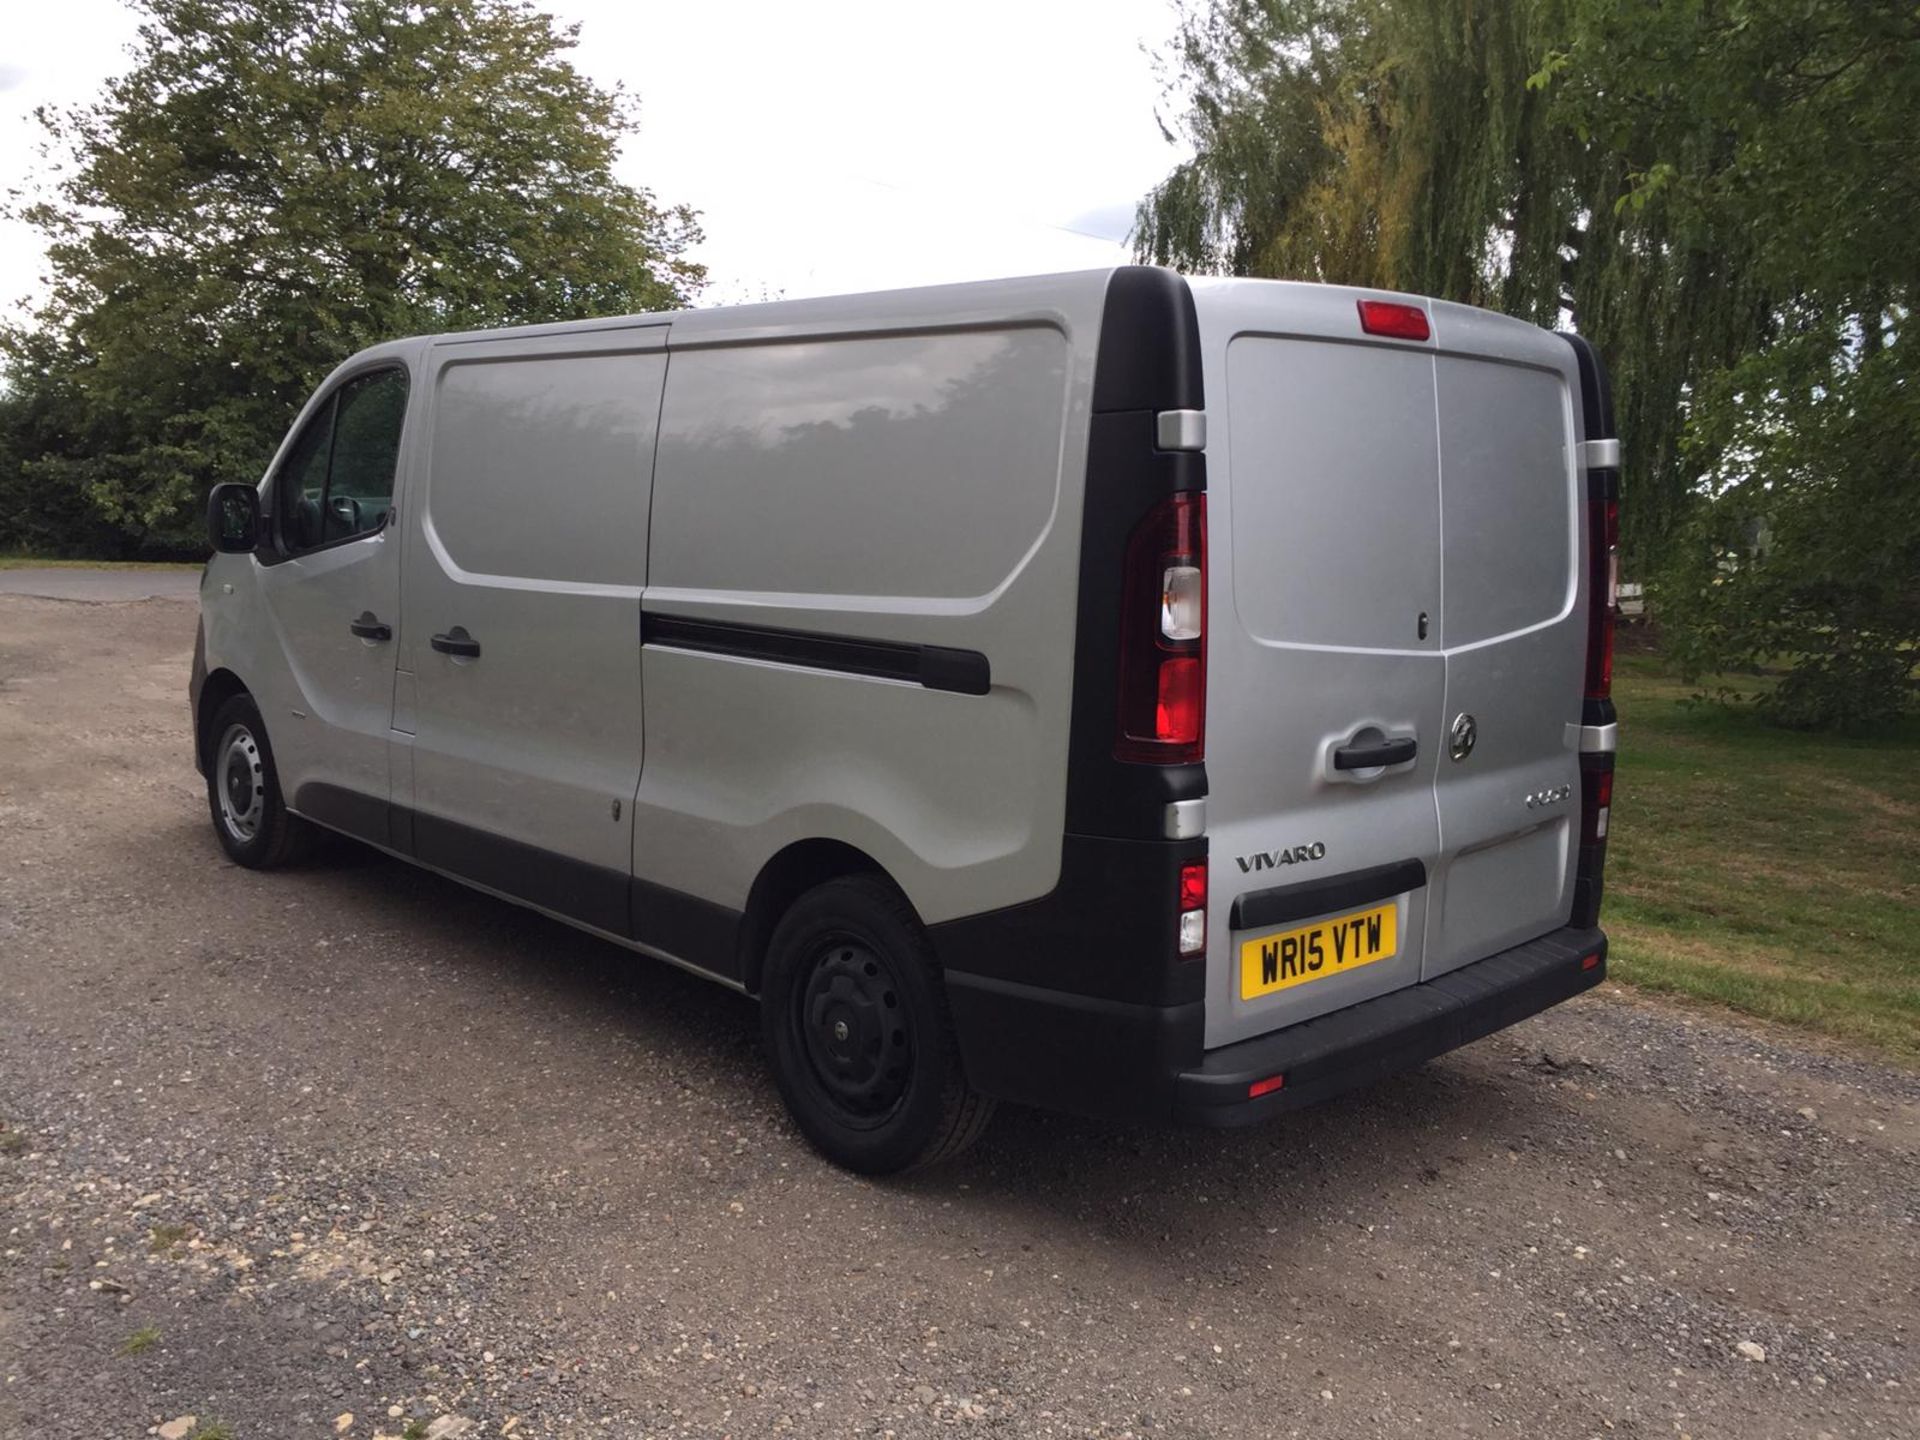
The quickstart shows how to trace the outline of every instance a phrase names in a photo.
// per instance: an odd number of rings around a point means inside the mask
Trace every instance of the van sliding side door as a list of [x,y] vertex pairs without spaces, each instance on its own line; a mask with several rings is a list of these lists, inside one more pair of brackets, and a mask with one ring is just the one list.
[[412,676],[410,774],[396,780],[409,790],[417,859],[609,933],[627,934],[633,809],[643,755],[639,601],[646,579],[652,463],[666,364],[666,326],[638,325],[580,332],[438,343],[427,361],[428,439],[424,493],[410,515],[404,587],[404,660]]

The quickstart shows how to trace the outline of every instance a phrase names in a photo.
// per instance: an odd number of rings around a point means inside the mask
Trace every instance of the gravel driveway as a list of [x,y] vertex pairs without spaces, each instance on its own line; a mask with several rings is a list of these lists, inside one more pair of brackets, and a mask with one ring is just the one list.
[[258,876],[223,862],[189,758],[184,691],[195,618],[191,600],[87,605],[0,595],[0,1436],[171,1438],[225,1420],[236,1440],[323,1435],[1070,1436],[1795,1436],[1920,1436],[1920,1082],[1765,1031],[1602,992],[1373,1090],[1248,1134],[1142,1132],[1004,1109],[982,1145],[954,1168],[896,1183],[855,1180],[816,1161],[790,1128],[758,1061],[753,1010],[737,996],[348,844],[297,871]]

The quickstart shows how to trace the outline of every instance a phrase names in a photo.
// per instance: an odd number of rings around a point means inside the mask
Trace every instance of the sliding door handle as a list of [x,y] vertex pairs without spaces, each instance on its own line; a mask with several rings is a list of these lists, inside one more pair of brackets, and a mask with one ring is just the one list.
[[380,621],[369,611],[363,611],[360,616],[351,621],[349,627],[353,635],[364,640],[384,642],[392,639],[392,630],[390,626]]
[[463,627],[455,626],[449,632],[431,635],[430,644],[435,651],[455,657],[478,658],[482,651],[478,641],[472,638]]

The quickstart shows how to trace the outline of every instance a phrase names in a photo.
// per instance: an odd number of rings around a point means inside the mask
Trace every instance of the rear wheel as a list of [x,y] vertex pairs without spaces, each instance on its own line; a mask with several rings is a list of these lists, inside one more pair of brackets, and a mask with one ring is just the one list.
[[763,1029],[779,1088],[799,1128],[824,1156],[858,1173],[889,1174],[936,1163],[958,1154],[978,1138],[992,1112],[992,1102],[969,1090],[960,1067],[937,960],[913,909],[897,890],[876,876],[851,876],[828,882],[802,896],[777,925],[770,944],[762,994]]
[[262,717],[251,698],[243,694],[231,697],[220,706],[209,725],[207,781],[209,803],[216,836],[229,857],[246,868],[265,869],[284,864],[298,854],[307,839],[308,826],[286,810]]

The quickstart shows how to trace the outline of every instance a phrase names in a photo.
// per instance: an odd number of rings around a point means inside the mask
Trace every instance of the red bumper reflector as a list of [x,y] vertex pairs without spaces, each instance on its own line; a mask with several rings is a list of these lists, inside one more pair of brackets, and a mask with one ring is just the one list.
[[1419,306],[1393,302],[1364,300],[1357,302],[1362,329],[1365,333],[1408,340],[1423,341],[1430,339],[1430,327],[1426,311]]
[[1251,1083],[1248,1090],[1248,1099],[1254,1099],[1281,1089],[1285,1083],[1285,1074],[1273,1076]]
[[1590,970],[1597,968],[1601,959],[1600,952],[1594,952],[1582,957],[1580,964],[1583,971]]

